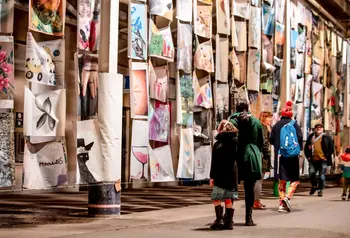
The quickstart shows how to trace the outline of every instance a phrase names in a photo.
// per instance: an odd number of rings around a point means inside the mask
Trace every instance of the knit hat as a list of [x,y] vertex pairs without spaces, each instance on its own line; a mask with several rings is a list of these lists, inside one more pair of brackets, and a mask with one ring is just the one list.
[[282,116],[285,117],[292,118],[293,116],[293,112],[292,107],[293,103],[291,101],[287,101],[285,106],[283,107],[282,112]]

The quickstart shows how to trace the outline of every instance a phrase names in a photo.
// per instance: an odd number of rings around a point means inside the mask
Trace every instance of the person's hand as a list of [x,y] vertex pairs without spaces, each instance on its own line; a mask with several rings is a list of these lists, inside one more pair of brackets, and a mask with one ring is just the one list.
[[210,179],[210,187],[213,187],[214,185],[214,179]]
[[88,85],[89,85],[90,92],[91,94],[91,98],[93,99],[97,96],[98,80],[98,75],[97,71],[93,71],[83,70],[82,73],[82,95],[86,97],[86,93]]

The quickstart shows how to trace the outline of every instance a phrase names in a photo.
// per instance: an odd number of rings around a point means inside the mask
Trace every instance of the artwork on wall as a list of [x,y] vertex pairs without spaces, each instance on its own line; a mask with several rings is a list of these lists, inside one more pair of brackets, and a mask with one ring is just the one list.
[[245,51],[243,52],[247,51],[247,25],[246,21],[235,21],[236,29],[238,40],[238,47],[234,48],[237,49],[235,50],[240,52]]
[[100,34],[100,30],[101,8],[101,0],[78,0],[78,22],[77,37],[78,41],[77,44],[77,48],[81,50],[91,51],[95,51],[99,49]]
[[177,174],[177,178],[189,179],[193,179],[194,173],[194,151],[193,136],[193,132],[192,128],[189,128],[185,129],[181,129],[180,134],[180,148],[178,166]]
[[30,30],[39,32],[50,35],[60,36],[64,36],[65,24],[65,20],[66,0],[29,0],[29,28]]
[[[180,20],[186,22],[192,22],[192,11],[193,1],[191,0],[177,0],[176,3],[176,17]],[[185,9],[187,10],[184,10]]]
[[153,67],[153,66],[150,60],[149,63],[149,75],[150,93],[149,91],[150,98],[156,99],[162,102],[167,102],[168,86],[168,67],[166,64],[165,66]]
[[179,93],[180,91],[180,97],[181,109],[177,109],[180,110],[182,116],[181,117],[182,119],[181,124],[187,126],[192,126],[193,122],[193,102],[194,98],[193,83],[192,75],[185,74],[177,76],[179,77],[179,84],[180,88]]
[[229,58],[228,60],[229,52],[229,42],[228,38],[220,38],[218,34],[216,36],[216,65],[215,76],[216,80],[223,82],[228,82],[229,69],[228,68]]
[[272,113],[273,107],[273,99],[271,94],[262,94],[261,97],[262,104],[261,102],[262,109],[260,110],[270,112]]
[[249,49],[248,56],[248,64],[247,83],[247,89],[250,90],[255,91],[259,91],[260,81],[260,70],[261,54],[260,50],[253,49]]
[[24,149],[24,159],[23,163],[24,177],[23,188],[30,189],[46,189],[54,187],[62,187],[68,185],[68,171],[67,156],[61,142],[51,142],[42,144],[38,144],[34,145],[27,142]]
[[172,0],[149,0],[149,10],[151,15],[155,15],[163,17],[171,21],[173,20],[173,5]]
[[206,82],[201,86],[200,82],[199,81],[195,72],[193,74],[194,101],[193,105],[196,106],[204,107],[204,108],[208,109],[213,107],[213,100],[211,87],[210,82],[210,75],[207,76],[199,80],[202,82]]
[[173,164],[170,146],[167,145],[153,149],[149,146],[149,153],[150,167],[151,175],[150,177],[152,182],[168,182],[175,181],[175,177],[174,173]]
[[204,70],[210,73],[213,72],[214,72],[214,60],[212,46],[212,41],[210,40],[199,44],[199,43],[197,39],[197,46],[194,57],[194,67],[198,69]]
[[178,70],[182,70],[186,73],[191,73],[192,71],[193,52],[192,51],[193,46],[192,35],[192,28],[191,24],[186,24],[179,22],[178,23],[178,28],[177,49],[177,66]]
[[15,167],[14,134],[13,113],[0,113],[0,187],[9,187],[13,185],[14,178],[15,172]]
[[311,87],[313,76],[311,75],[306,75],[306,79],[304,93],[304,107],[305,107],[309,108],[310,106],[311,94]]
[[99,128],[97,120],[86,120],[82,121],[77,121],[77,173],[76,184],[86,184],[99,182],[104,180],[104,176],[102,158],[101,146],[100,139]]
[[276,24],[275,35],[275,44],[276,50],[275,50],[277,58],[283,59],[284,39],[284,28],[285,28],[283,24],[277,22]]
[[274,58],[273,51],[274,48],[273,43],[273,38],[268,36],[264,34],[262,34],[262,59],[263,61],[261,62],[265,62],[271,65],[273,64],[273,56]]
[[214,94],[216,99],[215,101],[216,121],[216,127],[218,126],[221,121],[228,118],[229,116],[229,86],[230,85],[226,84],[215,83],[216,85]]
[[281,70],[283,62],[284,61],[276,57],[274,57],[275,72],[274,72],[273,76],[273,80],[272,95],[275,100],[278,100],[280,95],[280,86],[281,74]]
[[246,52],[236,53],[237,57],[240,70],[240,83],[246,83],[247,79],[247,59]]
[[283,23],[284,21],[285,5],[285,0],[275,0],[276,7],[275,5],[276,13],[276,19],[279,23]]
[[168,99],[171,100],[176,100],[176,96],[177,92],[176,87],[176,79],[174,78],[169,78],[168,84],[169,86],[169,94]]
[[28,87],[25,87],[24,104],[24,134],[28,136],[64,136],[65,134],[66,96],[65,89],[60,90],[50,91],[43,93],[35,95],[30,91]]
[[211,39],[212,37],[212,6],[197,6],[196,1],[193,2],[195,2],[194,15],[194,33],[197,35],[202,37]]
[[265,3],[263,3],[262,6],[262,32],[266,35],[272,36],[274,31],[273,26],[274,28],[274,9],[269,5]]
[[230,15],[231,17],[230,10],[230,4],[229,0],[216,0],[216,8],[217,28],[217,33],[222,34],[230,35]]
[[0,17],[0,32],[3,33],[11,33],[13,32],[14,14],[14,8],[15,0],[8,0],[6,1],[2,1],[0,4],[0,10],[1,8]]
[[129,5],[129,22],[130,34],[128,34],[129,39],[128,40],[128,56],[133,59],[143,60],[147,60],[147,5],[139,3],[135,3],[131,2]]
[[232,11],[234,16],[240,17],[245,19],[249,19],[250,7],[250,3],[246,0],[236,0],[232,1]]
[[13,108],[14,104],[13,99],[14,101],[14,53],[13,36],[0,36],[0,96],[1,108],[5,108],[9,109]]
[[210,145],[205,145],[207,146],[201,146],[197,149],[194,152],[194,164],[195,162],[194,169],[194,180],[196,181],[208,179],[210,178],[211,157],[212,149]]
[[[202,111],[200,111],[194,112],[194,122],[193,131],[195,138],[194,137],[195,146],[194,144],[196,150],[197,144],[201,145],[205,143],[206,144],[210,144],[212,137],[212,111],[209,109],[202,109]],[[199,140],[195,137],[200,137],[200,139]]]
[[175,54],[175,50],[172,37],[170,25],[166,27],[159,29],[157,27],[152,20],[153,19],[150,19],[149,30],[149,56],[164,59],[173,63]]
[[248,41],[248,46],[251,47],[259,49],[261,48],[261,9],[258,7],[251,7],[249,25],[249,29],[248,34],[249,32]]
[[296,84],[295,97],[295,102],[296,104],[301,103],[303,103],[304,99],[303,101],[304,95],[304,78],[300,78],[296,80]]
[[142,63],[130,62],[130,96],[131,110],[131,114],[132,118],[147,118],[148,116],[148,67],[147,63]]
[[148,128],[148,122],[140,120],[133,120],[132,127],[131,149],[130,156],[130,180],[137,179],[149,179],[148,172],[149,155],[148,148],[148,139],[149,141],[148,133],[149,135]]
[[231,62],[233,67],[232,68],[233,71],[232,76],[234,80],[240,82],[240,67],[238,59],[236,53],[233,48],[229,56],[230,63]]
[[274,76],[274,72],[276,68],[272,65],[268,63],[265,62],[261,64],[260,86],[260,90],[264,92],[265,93],[272,93]]
[[153,109],[152,105],[149,105],[150,108],[148,122],[149,120],[149,140],[157,141],[162,142],[168,142],[170,137],[170,114],[169,105],[167,104],[160,103],[156,101],[155,103],[155,107]]

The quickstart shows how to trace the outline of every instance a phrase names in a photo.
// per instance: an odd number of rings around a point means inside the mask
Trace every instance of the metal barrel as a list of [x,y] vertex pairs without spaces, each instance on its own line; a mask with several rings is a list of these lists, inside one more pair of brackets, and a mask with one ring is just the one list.
[[117,192],[114,184],[95,184],[89,185],[88,192],[88,214],[91,216],[116,215],[120,215],[121,201],[121,192]]

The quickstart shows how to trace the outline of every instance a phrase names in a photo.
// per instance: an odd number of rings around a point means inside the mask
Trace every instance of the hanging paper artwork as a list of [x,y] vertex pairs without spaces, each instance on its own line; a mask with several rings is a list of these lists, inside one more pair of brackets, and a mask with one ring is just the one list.
[[29,142],[25,145],[24,152],[24,163],[23,161],[24,178],[23,187],[27,189],[46,189],[54,187],[62,187],[68,185],[68,169],[67,156],[64,150],[63,146],[61,142],[53,142],[41,144],[30,144]]
[[236,47],[236,51],[240,52],[245,51],[243,52],[247,51],[247,28],[246,21],[235,21],[236,28],[238,40],[238,47]]
[[312,71],[311,65],[312,67],[312,51],[311,40],[307,39],[306,42],[306,47],[305,64],[305,70],[304,70],[306,74],[310,74],[312,73],[311,69]]
[[169,141],[170,129],[170,113],[169,106],[170,105],[157,102],[155,104],[155,108],[153,109],[152,105],[150,105],[149,116],[148,121],[149,119],[149,139],[155,141],[163,142],[167,142]]
[[178,23],[178,29],[177,50],[177,66],[178,70],[182,70],[186,73],[191,73],[192,71],[192,63],[193,59],[192,52],[192,43],[193,45],[192,36],[192,28],[191,24],[186,24],[179,22]]
[[276,68],[272,65],[268,63],[264,62],[261,66],[260,85],[260,90],[266,93],[271,93],[273,88],[273,82],[274,72]]
[[[192,22],[192,7],[193,5],[192,0],[177,0],[176,3],[176,10],[177,18],[182,21],[187,22]],[[187,10],[184,10],[185,9]]]
[[262,32],[267,35],[272,36],[274,33],[274,10],[270,5],[263,3],[262,6]]
[[130,157],[130,180],[139,179],[149,179],[148,172],[149,153],[148,150],[148,121],[134,120],[133,119],[132,128],[131,150]]
[[321,81],[321,74],[322,70],[321,61],[318,59],[314,57],[312,59],[312,74],[314,77],[314,79],[315,81],[320,83]]
[[177,178],[189,179],[193,179],[194,173],[194,151],[193,136],[193,132],[192,128],[189,128],[185,129],[181,129],[180,136],[180,147],[179,158],[177,174]]
[[199,44],[197,40],[197,48],[194,57],[194,67],[197,69],[204,70],[210,73],[213,72],[214,72],[214,63],[212,45],[212,41],[210,40]]
[[78,30],[77,28],[78,37],[77,35],[78,41],[78,49],[83,50],[90,51],[94,51],[98,50],[99,46],[100,36],[100,30],[101,8],[101,0],[78,0]]
[[198,6],[194,5],[196,6],[194,10],[194,21],[195,19],[194,26],[194,33],[197,35],[202,37],[211,39],[212,37],[212,6]]
[[1,8],[0,17],[0,32],[3,33],[11,33],[13,32],[14,14],[14,8],[15,0],[7,0],[5,1],[1,1],[0,4],[0,10]]
[[14,106],[14,53],[13,36],[0,36],[0,104],[1,104],[0,108],[12,109]]
[[215,76],[216,80],[223,82],[228,82],[228,77],[229,71],[228,67],[229,59],[228,60],[229,52],[229,42],[228,38],[220,38],[218,34],[216,36],[216,67]]
[[200,2],[211,5],[212,4],[212,0],[198,0],[198,2]]
[[261,110],[264,111],[271,112],[272,114],[273,110],[273,100],[272,95],[268,94],[262,94],[261,96],[262,104],[261,102],[262,108]]
[[261,57],[261,53],[259,50],[251,49],[250,48],[248,55],[248,64],[247,83],[247,89],[250,90],[255,91],[259,91],[260,81],[260,67]]
[[234,16],[240,17],[245,19],[249,19],[250,7],[250,3],[246,0],[233,0],[232,3],[232,11]]
[[246,58],[247,60],[246,52],[236,53],[237,57],[240,70],[240,74],[239,81],[241,83],[246,83],[247,79],[247,65]]
[[217,26],[217,33],[222,34],[230,35],[230,5],[229,0],[216,0],[216,6]]
[[233,16],[231,19],[231,43],[233,47],[238,47],[239,45],[237,32],[236,28],[236,24]]
[[296,65],[296,61],[297,57],[296,58],[297,53],[296,49],[296,45],[298,34],[298,32],[294,30],[291,30],[290,33],[290,38],[291,36],[290,43],[290,52],[291,50],[290,57],[291,58],[290,61],[291,69],[295,69]]
[[285,0],[277,0],[275,1],[276,7],[276,20],[280,23],[284,23],[284,19],[285,7]]
[[[196,106],[204,107],[204,108],[208,109],[213,107],[213,103],[212,92],[210,84],[210,77],[209,75],[199,80],[198,79],[195,72],[193,74],[193,80],[194,86],[193,84],[194,92],[194,101],[193,105]],[[204,82],[205,82],[201,87],[199,81]]]
[[271,65],[273,64],[273,56],[274,58],[273,51],[274,47],[273,46],[273,39],[268,36],[264,34],[262,36],[262,59],[263,61],[261,62],[265,62]]
[[131,110],[131,114],[132,118],[148,118],[148,80],[147,75],[148,77],[147,67],[148,69],[147,63],[138,63],[132,62],[130,65],[130,96]]
[[65,136],[65,125],[66,117],[65,119],[66,109],[66,97],[65,90],[57,90],[43,93],[35,95],[30,91],[28,87],[25,87],[24,104],[24,134],[28,136]]
[[273,82],[272,95],[275,100],[278,100],[280,95],[280,88],[281,74],[281,70],[283,62],[284,61],[276,57],[274,57],[274,59],[275,71],[273,75]]
[[216,100],[215,99],[216,123],[216,127],[218,126],[221,121],[228,118],[229,116],[229,85],[227,84],[214,83],[216,84],[215,93],[214,93]]
[[313,76],[311,75],[306,75],[305,89],[304,92],[304,107],[308,108],[310,107],[311,93],[311,87]]
[[151,18],[150,21],[149,30],[149,56],[159,58],[172,62],[174,61],[175,51],[170,26],[165,27],[161,29],[158,29],[154,23]]
[[171,21],[173,20],[173,5],[172,0],[149,0],[149,10],[151,15],[155,15],[163,17]]
[[149,146],[149,154],[151,178],[151,182],[168,182],[175,181],[175,177],[174,173],[173,164],[170,146],[167,145],[153,149]]
[[303,104],[301,103],[297,104],[294,104],[293,107],[293,111],[294,117],[298,124],[299,125],[303,125],[304,118],[304,114],[305,110]]
[[191,126],[193,123],[193,108],[192,110],[193,104],[194,96],[192,75],[190,75],[184,74],[179,77],[180,89],[181,101],[180,99],[181,105],[182,119],[181,124],[184,125]]
[[95,183],[103,181],[104,177],[102,156],[100,138],[98,122],[95,120],[85,120],[83,121],[78,121],[77,124],[77,180],[76,184],[86,184]]
[[66,0],[29,0],[29,28],[30,30],[39,32],[50,35],[60,36],[64,36],[65,26],[65,22]]
[[320,119],[318,118],[322,116],[323,107],[322,103],[323,89],[323,85],[319,83],[313,81],[312,84],[312,108],[311,106],[312,112],[312,119]]
[[240,67],[239,63],[238,58],[235,51],[233,49],[229,56],[229,59],[233,66],[232,71],[233,69],[233,72],[232,76],[234,80],[239,82],[240,80]]
[[156,99],[162,102],[167,102],[168,86],[168,66],[153,67],[153,66],[150,60],[149,62],[149,66],[150,94],[150,98]]
[[249,104],[250,102],[249,110],[254,117],[259,118],[261,111],[261,94],[257,92],[252,92],[254,93],[249,93]]
[[128,40],[128,54],[130,58],[140,60],[147,60],[147,5],[139,3],[135,3],[131,2],[129,5],[129,24],[130,32],[128,35],[129,39]]
[[176,100],[176,96],[177,92],[176,87],[176,79],[172,78],[169,78],[169,94],[168,99],[171,100]]
[[[195,144],[195,148],[197,144],[201,145],[204,144],[209,144],[211,143],[212,135],[212,112],[209,108],[208,110],[204,109],[203,110],[198,112],[194,112],[194,120],[193,131],[195,138],[194,137]],[[198,141],[198,137],[199,139],[199,144]]]
[[205,180],[210,178],[210,173],[212,154],[212,149],[210,145],[206,145],[208,146],[201,146],[197,149],[194,152],[194,163],[195,161],[194,170],[194,180],[196,181]]
[[0,113],[0,187],[9,187],[13,185],[14,178],[15,172],[15,159],[14,136],[14,122],[13,113]]
[[295,102],[296,104],[301,103],[303,103],[304,93],[304,78],[299,78],[301,79],[297,79],[296,82],[295,100]]
[[251,47],[259,49],[261,48],[261,9],[257,7],[251,7],[250,17],[249,24],[249,29],[248,46]]
[[284,28],[285,28],[283,24],[277,23],[276,26],[275,38],[276,52],[276,56],[281,59],[283,59],[284,39]]

